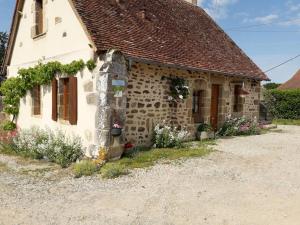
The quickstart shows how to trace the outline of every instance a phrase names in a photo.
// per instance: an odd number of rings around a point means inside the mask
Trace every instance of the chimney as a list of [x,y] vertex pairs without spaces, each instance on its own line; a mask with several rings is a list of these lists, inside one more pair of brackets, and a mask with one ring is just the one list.
[[184,0],[195,5],[197,5],[197,0]]

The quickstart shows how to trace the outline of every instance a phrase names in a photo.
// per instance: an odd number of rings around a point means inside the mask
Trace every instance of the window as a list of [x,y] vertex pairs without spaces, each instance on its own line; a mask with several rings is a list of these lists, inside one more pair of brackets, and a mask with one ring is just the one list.
[[194,119],[194,122],[197,123],[203,122],[203,114],[202,110],[203,106],[203,92],[205,91],[194,91],[193,94],[192,110]]
[[62,120],[68,121],[73,125],[77,124],[77,78],[75,77],[70,77],[68,78],[63,78],[58,80],[58,82],[55,78],[52,82],[52,119],[56,122],[58,118]]
[[240,95],[242,89],[242,85],[235,85],[234,88],[234,110],[232,111],[237,112],[241,112],[243,107],[242,99]]
[[69,113],[70,109],[69,100],[70,97],[69,92],[69,85],[70,81],[69,78],[59,79],[58,97],[59,101],[58,100],[59,105],[58,112],[59,118],[65,120],[69,120]]
[[44,31],[44,15],[43,0],[36,0],[35,9],[35,35],[39,35],[43,33]]
[[41,86],[37,85],[38,86],[33,87],[32,92],[32,103],[33,111],[33,115],[41,115]]

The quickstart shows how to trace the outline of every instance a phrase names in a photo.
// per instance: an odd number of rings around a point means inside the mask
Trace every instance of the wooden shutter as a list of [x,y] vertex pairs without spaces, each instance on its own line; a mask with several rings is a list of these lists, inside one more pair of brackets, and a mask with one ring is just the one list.
[[58,116],[57,113],[57,99],[58,85],[58,81],[54,78],[52,81],[52,120],[57,121]]
[[70,84],[69,89],[69,93],[70,99],[69,104],[70,102],[70,108],[69,106],[70,112],[69,117],[69,121],[71,125],[75,125],[77,124],[78,114],[78,108],[77,103],[78,105],[77,87],[77,78],[75,77],[70,77],[69,84]]

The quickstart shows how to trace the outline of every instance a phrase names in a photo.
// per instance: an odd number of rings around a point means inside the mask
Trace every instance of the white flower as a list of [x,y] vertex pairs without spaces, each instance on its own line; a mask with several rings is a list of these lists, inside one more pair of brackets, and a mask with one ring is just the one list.
[[179,95],[179,97],[178,95],[179,99],[183,99],[183,95]]

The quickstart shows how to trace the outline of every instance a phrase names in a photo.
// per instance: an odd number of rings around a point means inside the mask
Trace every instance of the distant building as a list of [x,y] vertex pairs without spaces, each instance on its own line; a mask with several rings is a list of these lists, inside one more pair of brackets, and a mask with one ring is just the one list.
[[298,70],[298,72],[289,80],[285,83],[278,87],[279,90],[297,89],[300,89],[300,70]]

